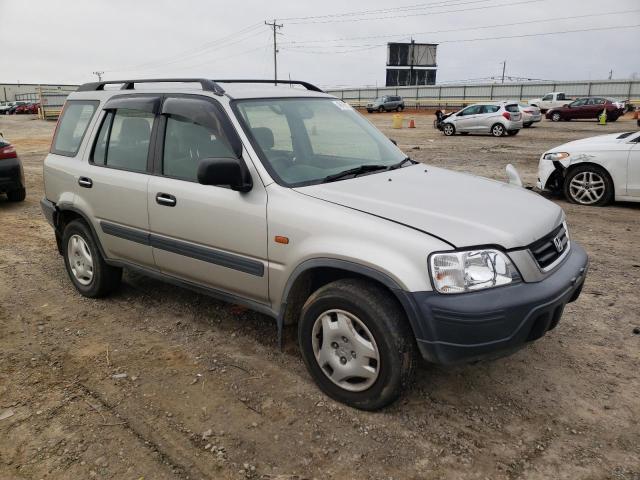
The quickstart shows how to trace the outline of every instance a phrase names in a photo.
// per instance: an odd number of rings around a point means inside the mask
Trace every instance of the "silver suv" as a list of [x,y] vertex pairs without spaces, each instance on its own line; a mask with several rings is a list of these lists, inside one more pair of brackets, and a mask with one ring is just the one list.
[[381,112],[379,113],[390,111],[400,111],[404,110],[405,106],[403,98],[399,96],[394,96],[388,95],[386,96],[379,97],[367,104],[366,108],[369,113],[376,111]]
[[490,134],[494,136],[499,137],[506,135],[512,136],[517,134],[523,127],[522,115],[517,102],[498,102],[496,103],[484,103],[471,105],[459,111],[443,120],[440,128],[446,136],[450,136],[456,133],[467,134],[471,133],[480,134]]
[[275,319],[280,340],[285,325],[297,324],[299,348],[311,376],[326,394],[359,409],[378,409],[395,400],[409,383],[420,355],[432,363],[453,364],[511,352],[540,337],[557,325],[565,305],[578,297],[586,275],[588,256],[569,236],[561,207],[523,188],[413,162],[351,106],[305,82],[290,82],[297,87],[265,85],[269,81],[183,80],[123,81],[121,90],[105,89],[106,82],[85,84],[69,96],[44,165],[45,195],[41,208],[51,224],[71,282],[84,297],[102,297],[118,287],[124,267],[237,304],[244,305]]

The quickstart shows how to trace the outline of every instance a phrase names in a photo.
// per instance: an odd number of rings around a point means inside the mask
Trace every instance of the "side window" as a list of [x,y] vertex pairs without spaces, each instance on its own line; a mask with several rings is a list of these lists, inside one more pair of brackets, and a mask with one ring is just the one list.
[[110,111],[105,117],[95,143],[92,160],[97,164],[137,172],[147,172],[147,159],[154,116],[153,113],[129,109],[119,109],[115,111]]
[[586,100],[588,99],[579,99],[575,101],[571,104],[574,107],[582,106],[586,104]]
[[484,105],[483,104],[481,113],[493,113],[497,112],[500,108],[499,106],[495,105]]
[[56,154],[68,156],[75,156],[78,152],[81,143],[83,139],[89,124],[99,104],[99,101],[81,101],[69,100],[65,106],[62,116],[59,121],[53,141],[52,145],[51,152]]
[[461,112],[463,117],[464,116],[473,115],[480,113],[482,109],[482,105],[475,105],[468,107]]
[[564,93],[561,93],[557,94],[557,100],[566,100],[566,97]]
[[[549,94],[550,95],[546,95],[541,99],[544,101],[549,101],[553,100],[553,95]],[[561,100],[560,96],[558,96],[558,99]]]
[[171,115],[167,119],[164,143],[164,150],[162,171],[163,175],[191,181],[197,181],[197,171],[200,160],[204,158],[221,157],[236,157],[231,148],[216,130],[210,126],[203,126],[184,117]]

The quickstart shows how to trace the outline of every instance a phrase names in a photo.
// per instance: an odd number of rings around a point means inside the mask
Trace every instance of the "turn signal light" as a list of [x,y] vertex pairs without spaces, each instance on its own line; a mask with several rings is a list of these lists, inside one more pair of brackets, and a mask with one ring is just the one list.
[[285,244],[285,245],[289,243],[289,238],[284,236],[275,236],[275,241],[276,243]]

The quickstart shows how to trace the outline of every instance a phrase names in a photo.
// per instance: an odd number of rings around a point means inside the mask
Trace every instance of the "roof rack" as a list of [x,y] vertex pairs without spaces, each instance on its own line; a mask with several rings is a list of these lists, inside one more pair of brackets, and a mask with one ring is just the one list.
[[305,81],[287,80],[278,80],[276,81],[272,79],[217,79],[212,82],[219,83],[243,83],[274,84],[300,85],[304,87],[308,90],[324,93],[322,89],[310,83]]
[[171,79],[147,79],[125,80],[116,80],[93,82],[82,84],[76,91],[97,91],[104,90],[104,86],[108,84],[122,84],[121,90],[133,90],[136,83],[200,83],[202,87],[203,91],[209,91],[220,96],[225,93],[224,89],[214,81],[212,80],[200,78],[175,78]]

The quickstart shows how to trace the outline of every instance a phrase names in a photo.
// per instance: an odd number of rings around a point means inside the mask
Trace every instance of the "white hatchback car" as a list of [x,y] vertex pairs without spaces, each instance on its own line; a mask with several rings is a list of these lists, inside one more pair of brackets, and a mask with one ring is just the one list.
[[467,107],[445,118],[442,122],[439,127],[446,136],[451,136],[456,133],[467,134],[471,133],[482,134],[490,134],[494,136],[499,137],[506,135],[512,136],[517,134],[523,127],[522,115],[517,102],[490,102],[483,104],[475,104]]
[[570,142],[551,149],[540,156],[537,185],[539,189],[562,192],[569,201],[583,205],[602,206],[614,200],[640,202],[640,131],[602,135]]

